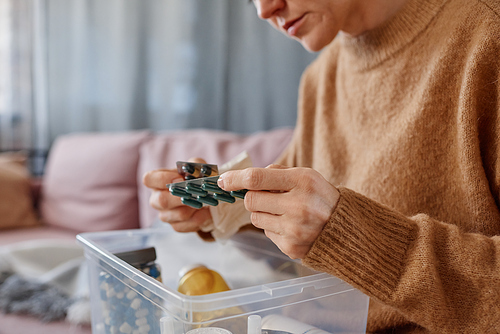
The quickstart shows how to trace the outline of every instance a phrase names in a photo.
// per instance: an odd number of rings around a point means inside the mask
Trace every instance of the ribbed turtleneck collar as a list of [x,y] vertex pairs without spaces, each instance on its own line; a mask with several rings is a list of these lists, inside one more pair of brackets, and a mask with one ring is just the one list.
[[412,41],[430,24],[433,19],[448,0],[409,0],[397,14],[381,26],[358,36],[354,37],[341,33],[339,37],[342,43],[352,60],[354,58],[366,67],[374,66],[383,61]]

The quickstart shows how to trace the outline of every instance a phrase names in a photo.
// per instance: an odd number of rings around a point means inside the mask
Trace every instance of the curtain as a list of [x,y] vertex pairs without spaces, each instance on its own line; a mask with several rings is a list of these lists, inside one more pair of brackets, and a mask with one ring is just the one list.
[[[27,83],[33,91],[26,90],[23,102],[29,112],[22,119],[24,141],[20,144],[47,150],[52,141],[61,134],[79,131],[120,131],[145,128],[159,131],[192,128],[206,128],[248,133],[295,124],[297,93],[301,72],[317,55],[308,53],[297,43],[276,32],[265,22],[258,19],[254,6],[245,0],[0,0],[0,3],[9,5],[24,3],[29,11],[17,14],[29,18],[32,27],[25,27],[26,35],[32,37],[31,48],[21,50],[31,62],[24,66],[32,81]],[[11,116],[19,112],[12,106],[0,101],[2,120],[8,108]],[[9,35],[21,43],[22,32],[10,30]],[[16,119],[12,116],[8,127],[12,130]],[[14,82],[1,82],[5,86],[12,86]],[[6,132],[3,127],[6,123],[2,121],[2,138]]]
[[0,0],[0,151],[11,150],[17,150],[31,147],[32,138],[31,134],[32,98],[32,41],[31,37],[32,27],[32,16],[30,0]]
[[301,73],[314,56],[308,53],[297,43],[286,38],[258,19],[253,5],[243,0],[49,0],[47,12],[48,34],[48,94],[50,134],[51,139],[62,133],[74,131],[104,131],[145,128],[164,130],[202,127],[248,133],[280,126],[292,126],[295,122],[298,83]]

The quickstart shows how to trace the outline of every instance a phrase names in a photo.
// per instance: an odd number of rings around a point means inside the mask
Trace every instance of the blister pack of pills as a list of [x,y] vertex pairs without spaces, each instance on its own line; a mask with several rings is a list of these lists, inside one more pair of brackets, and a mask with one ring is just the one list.
[[217,165],[200,163],[188,162],[178,161],[176,164],[178,173],[183,176],[184,180],[189,180],[201,178],[214,176],[218,175],[218,169]]
[[180,175],[182,175],[185,181],[169,184],[167,186],[172,195],[180,197],[183,204],[196,208],[201,208],[204,204],[212,206],[217,206],[220,201],[230,203],[234,203],[238,198],[243,199],[248,190],[241,190],[228,192],[218,187],[217,182],[219,177],[218,173],[218,169],[216,165],[178,161],[177,164],[177,169]]

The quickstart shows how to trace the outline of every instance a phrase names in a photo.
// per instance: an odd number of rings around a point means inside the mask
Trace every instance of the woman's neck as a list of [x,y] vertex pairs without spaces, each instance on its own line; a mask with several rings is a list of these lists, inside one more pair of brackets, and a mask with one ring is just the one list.
[[352,2],[355,10],[351,11],[357,14],[348,19],[345,26],[342,30],[345,33],[354,37],[379,27],[389,20],[400,11],[409,0],[361,0]]

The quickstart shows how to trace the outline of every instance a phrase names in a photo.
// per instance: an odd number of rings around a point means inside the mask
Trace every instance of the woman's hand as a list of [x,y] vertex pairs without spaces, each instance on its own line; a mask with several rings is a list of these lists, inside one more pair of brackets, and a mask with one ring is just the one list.
[[278,165],[271,165],[266,168],[250,168],[239,171],[230,171],[223,174],[219,180],[219,186],[227,191],[249,189],[245,197],[245,208],[251,212],[251,220],[253,225],[264,230],[266,235],[286,254],[292,258],[304,258],[335,209],[339,198],[339,191],[316,171],[310,168],[289,168]]
[[[159,220],[170,223],[176,232],[192,232],[199,231],[204,224],[212,218],[208,207],[197,209],[184,205],[179,197],[170,194],[167,184],[184,181],[181,175],[178,174],[177,169],[161,169],[148,172],[143,176],[143,184],[153,190],[150,200],[150,205],[159,211]],[[189,159],[190,162],[206,163],[203,159]]]

